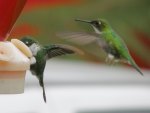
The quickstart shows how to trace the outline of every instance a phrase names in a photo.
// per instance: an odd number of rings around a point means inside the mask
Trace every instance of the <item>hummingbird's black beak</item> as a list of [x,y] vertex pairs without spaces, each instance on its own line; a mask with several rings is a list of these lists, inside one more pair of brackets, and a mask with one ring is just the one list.
[[75,19],[75,21],[78,21],[87,23],[91,24],[91,21],[78,19]]

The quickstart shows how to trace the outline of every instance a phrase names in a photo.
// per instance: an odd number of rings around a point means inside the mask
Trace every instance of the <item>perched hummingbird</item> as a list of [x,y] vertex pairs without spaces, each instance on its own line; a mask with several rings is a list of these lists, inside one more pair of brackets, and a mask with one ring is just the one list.
[[121,38],[121,37],[117,35],[117,34],[111,27],[107,21],[103,19],[95,20],[90,20],[92,21],[86,20],[77,19],[74,21],[78,21],[90,24],[93,28],[95,31],[94,33],[78,32],[73,32],[59,33],[58,35],[63,38],[68,40],[69,41],[79,44],[83,45],[88,44],[94,42],[95,42],[106,52],[108,56],[107,55],[106,61],[110,60],[108,61],[118,62],[120,61],[125,62],[129,64],[135,68],[142,76],[143,74],[138,66],[132,58],[125,43],[124,42]]
[[44,74],[44,70],[46,65],[46,61],[51,58],[54,57],[67,54],[71,54],[75,53],[84,54],[80,50],[72,46],[67,45],[55,44],[51,44],[43,46],[38,43],[39,42],[34,39],[29,37],[25,37],[21,38],[21,41],[29,47],[34,57],[31,60],[32,63],[31,64],[30,69],[31,73],[37,77],[39,81],[39,83],[43,90],[43,96],[45,103],[46,101],[46,97],[44,85],[43,79],[44,75],[42,74]]

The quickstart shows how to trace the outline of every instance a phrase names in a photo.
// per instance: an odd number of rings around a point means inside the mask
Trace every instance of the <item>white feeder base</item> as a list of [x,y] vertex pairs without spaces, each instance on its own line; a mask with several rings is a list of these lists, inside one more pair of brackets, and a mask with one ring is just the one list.
[[0,94],[15,94],[24,93],[24,89],[25,77],[26,71],[0,71]]

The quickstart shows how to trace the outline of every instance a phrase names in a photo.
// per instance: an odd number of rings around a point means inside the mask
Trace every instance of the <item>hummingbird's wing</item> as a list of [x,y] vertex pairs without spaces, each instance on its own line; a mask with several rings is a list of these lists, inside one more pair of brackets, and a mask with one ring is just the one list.
[[77,53],[82,55],[83,54],[84,54],[81,50],[75,47],[68,45],[58,44],[56,44],[52,45],[47,45],[43,47],[47,49],[47,59],[49,59],[53,57],[64,55],[68,54],[72,54]]
[[66,41],[72,42],[79,45],[84,45],[89,44],[93,42],[97,42],[95,41],[100,38],[100,35],[96,33],[92,33],[82,32],[64,32],[56,34],[58,36],[63,39],[68,40]]

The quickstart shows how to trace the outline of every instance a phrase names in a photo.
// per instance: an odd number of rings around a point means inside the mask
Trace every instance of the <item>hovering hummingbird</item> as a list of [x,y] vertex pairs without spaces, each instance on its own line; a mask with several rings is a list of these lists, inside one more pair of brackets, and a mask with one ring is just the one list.
[[46,65],[46,61],[51,58],[54,57],[67,54],[72,54],[76,53],[83,54],[83,52],[76,48],[72,46],[67,45],[55,44],[51,44],[43,46],[34,39],[29,37],[25,37],[21,38],[21,41],[29,47],[34,57],[31,60],[31,64],[30,69],[31,73],[37,77],[39,81],[39,83],[43,90],[43,96],[45,103],[46,101],[46,97],[44,85],[43,79],[44,75],[42,74],[44,74],[44,70]]
[[132,58],[126,45],[123,40],[122,40],[120,36],[119,37],[111,27],[107,21],[103,19],[95,20],[90,20],[92,21],[87,20],[75,19],[75,21],[78,21],[90,24],[93,28],[95,31],[94,33],[78,32],[69,32],[57,34],[61,37],[68,40],[69,41],[79,44],[84,45],[94,42],[96,42],[107,54],[107,56],[106,61],[121,62],[125,62],[129,64],[135,68],[142,76],[143,74],[138,66]]

